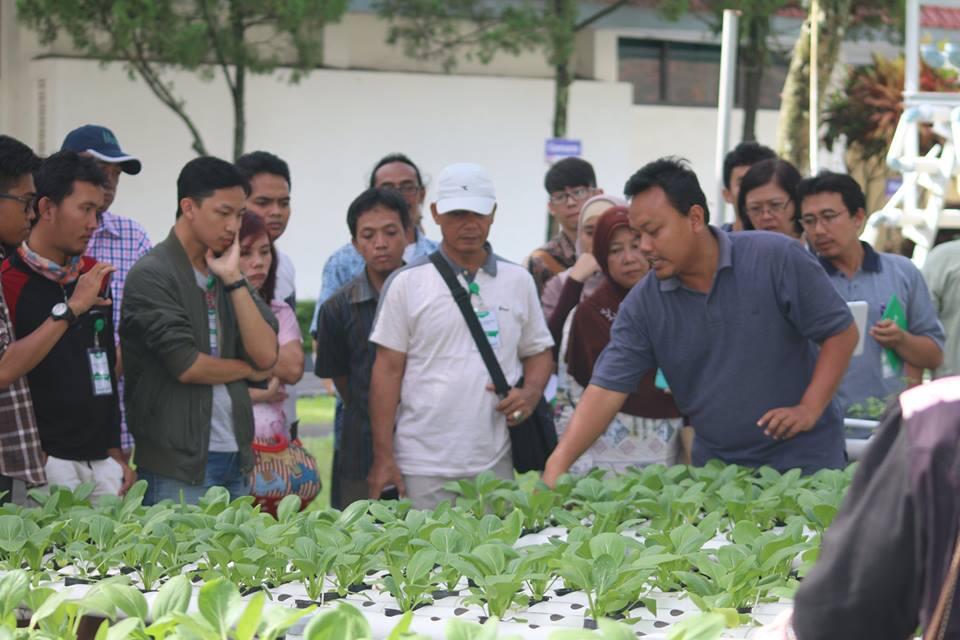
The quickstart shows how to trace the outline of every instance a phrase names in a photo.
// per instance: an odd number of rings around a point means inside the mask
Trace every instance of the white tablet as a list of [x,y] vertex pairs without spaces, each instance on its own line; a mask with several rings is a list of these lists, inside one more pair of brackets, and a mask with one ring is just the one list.
[[859,333],[859,337],[857,345],[853,354],[855,356],[862,354],[867,330],[867,326],[869,306],[866,301],[853,301],[847,303],[853,315]]

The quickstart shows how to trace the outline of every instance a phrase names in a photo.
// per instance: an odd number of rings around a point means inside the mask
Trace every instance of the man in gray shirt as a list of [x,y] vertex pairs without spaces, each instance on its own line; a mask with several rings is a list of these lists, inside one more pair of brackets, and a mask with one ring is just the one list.
[[[801,205],[801,224],[831,282],[841,296],[848,302],[862,301],[868,304],[867,329],[862,353],[853,357],[836,396],[842,411],[852,417],[863,417],[868,411],[867,402],[874,397],[886,404],[889,398],[900,393],[909,384],[919,384],[920,372],[926,368],[935,369],[942,363],[944,334],[920,271],[907,257],[888,253],[880,253],[858,238],[865,218],[865,196],[856,181],[848,175],[825,171],[801,182],[797,190]],[[903,327],[883,315],[894,300],[902,307],[906,321]]]
[[661,367],[681,412],[690,417],[696,435],[692,461],[699,466],[714,458],[748,466],[769,465],[780,470],[799,467],[806,473],[845,465],[842,417],[833,398],[857,342],[858,332],[846,304],[833,288],[816,260],[792,239],[766,232],[726,233],[710,226],[706,200],[693,171],[681,161],[663,158],[645,166],[627,181],[631,226],[642,233],[641,247],[653,270],[626,296],[612,330],[611,341],[601,356],[572,421],[546,466],[544,480],[551,485],[594,442],[647,371]]

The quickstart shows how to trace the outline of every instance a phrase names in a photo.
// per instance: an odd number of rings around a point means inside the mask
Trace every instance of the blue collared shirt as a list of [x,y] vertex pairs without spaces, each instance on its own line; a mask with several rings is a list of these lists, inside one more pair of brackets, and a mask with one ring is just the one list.
[[[310,327],[310,333],[315,336],[317,332],[317,322],[319,310],[323,303],[328,299],[339,289],[358,276],[364,271],[365,265],[364,259],[357,251],[352,243],[346,243],[329,257],[323,268],[322,277],[322,286],[320,291]],[[404,258],[408,264],[416,258],[428,255],[437,250],[439,243],[427,238],[421,230],[415,228],[415,242],[406,248]]]
[[[929,337],[943,350],[945,335],[931,301],[930,293],[919,269],[906,257],[888,253],[878,253],[868,244],[862,242],[864,257],[860,269],[849,278],[828,260],[820,257],[820,262],[839,294],[847,301],[866,301],[868,305],[867,330],[880,320],[893,294],[897,295],[906,312],[907,332]],[[837,394],[841,409],[846,414],[859,415],[858,406],[864,408],[867,400],[873,398],[886,402],[887,398],[902,391],[906,386],[902,371],[895,371],[883,366],[886,351],[871,335],[865,335],[862,353],[853,357]]]
[[820,343],[846,329],[854,319],[815,258],[793,239],[780,234],[753,231],[730,234],[711,227],[719,248],[719,265],[710,291],[706,294],[684,287],[678,278],[658,280],[652,272],[631,290],[622,304],[611,332],[611,339],[595,366],[591,384],[615,391],[632,394],[645,373],[658,367],[662,368],[681,413],[688,416],[696,431],[693,462],[700,466],[712,458],[749,466],[769,465],[780,470],[800,467],[806,474],[822,468],[842,468],[845,462],[842,416],[836,402],[831,402],[812,430],[780,442],[765,435],[756,422],[770,409],[797,405],[811,382]]

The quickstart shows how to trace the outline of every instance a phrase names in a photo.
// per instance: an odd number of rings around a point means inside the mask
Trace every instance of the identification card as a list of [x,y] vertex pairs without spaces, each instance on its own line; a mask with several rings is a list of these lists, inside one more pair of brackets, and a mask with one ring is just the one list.
[[887,349],[881,350],[881,359],[882,375],[883,379],[896,377],[898,373],[891,364],[890,359],[887,353]]
[[88,349],[88,357],[90,365],[93,392],[94,396],[109,396],[113,394],[111,374],[107,355],[105,350],[98,348]]
[[499,332],[499,327],[497,317],[495,313],[487,310],[476,312],[482,328],[491,346],[496,347],[500,345]]

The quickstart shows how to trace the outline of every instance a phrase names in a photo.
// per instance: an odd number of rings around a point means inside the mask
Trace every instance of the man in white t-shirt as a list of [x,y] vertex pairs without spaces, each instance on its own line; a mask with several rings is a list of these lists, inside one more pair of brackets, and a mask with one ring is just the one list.
[[430,207],[443,238],[439,251],[471,295],[473,307],[491,312],[482,321],[505,377],[513,385],[523,376],[524,387],[514,387],[503,400],[494,393],[489,375],[467,325],[440,273],[428,258],[421,258],[394,273],[384,286],[370,341],[378,346],[370,387],[370,414],[375,458],[368,479],[370,495],[378,498],[383,488],[392,484],[417,507],[426,510],[455,495],[442,487],[451,480],[472,478],[487,469],[508,480],[514,477],[508,429],[532,415],[552,371],[552,340],[542,312],[533,279],[526,270],[495,255],[487,240],[496,208],[495,189],[487,171],[478,165],[463,163],[447,166],[439,175],[437,200]]
[[[246,209],[263,218],[272,241],[276,242],[283,234],[287,226],[291,212],[291,184],[289,168],[286,162],[277,156],[265,151],[255,151],[241,156],[236,162],[236,166],[248,181],[250,186],[250,194],[246,201]],[[295,268],[289,256],[276,247],[277,265],[274,299],[288,303],[296,313]],[[298,421],[296,410],[297,395],[294,385],[287,385],[288,396],[284,404],[285,417],[292,437],[296,436]]]

